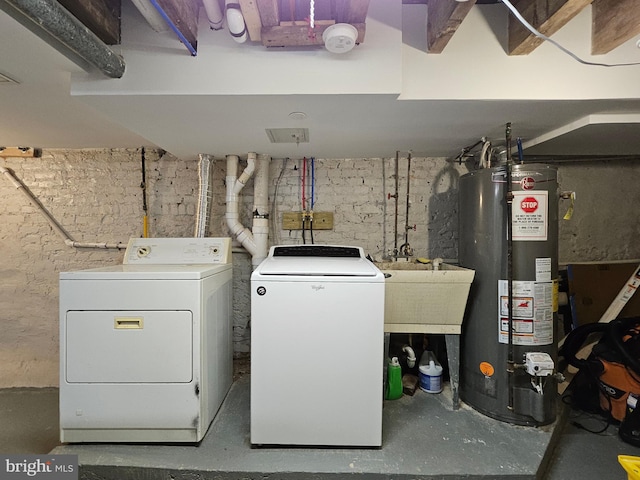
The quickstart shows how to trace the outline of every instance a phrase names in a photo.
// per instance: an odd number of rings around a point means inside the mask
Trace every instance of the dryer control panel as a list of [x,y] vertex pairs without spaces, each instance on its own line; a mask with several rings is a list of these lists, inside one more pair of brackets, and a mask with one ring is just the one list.
[[228,264],[232,262],[231,255],[231,238],[227,237],[216,238],[202,237],[195,238],[131,238],[126,249],[123,264],[142,265],[168,265],[173,264],[177,265],[192,264]]

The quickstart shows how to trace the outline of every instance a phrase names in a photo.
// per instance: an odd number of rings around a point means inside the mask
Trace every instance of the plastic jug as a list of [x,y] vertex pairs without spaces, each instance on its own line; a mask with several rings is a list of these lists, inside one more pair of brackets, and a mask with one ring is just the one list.
[[385,394],[385,399],[390,400],[394,400],[399,398],[403,395],[402,376],[401,367],[397,357],[393,357],[388,365],[387,372],[387,384]]
[[421,390],[430,393],[440,393],[442,390],[442,374],[443,368],[438,362],[432,351],[424,351],[419,362],[419,385]]

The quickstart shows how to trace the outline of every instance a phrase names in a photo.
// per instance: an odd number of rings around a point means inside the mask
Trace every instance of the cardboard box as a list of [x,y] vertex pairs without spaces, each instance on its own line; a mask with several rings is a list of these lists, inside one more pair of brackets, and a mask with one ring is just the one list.
[[433,270],[431,265],[406,262],[381,262],[375,264],[385,275],[385,331],[395,333],[431,333],[460,334],[470,286],[476,271],[442,263],[439,270]]
[[[592,263],[576,263],[567,265],[568,288],[572,314],[573,327],[585,324],[598,322],[609,306],[615,299],[639,265],[637,262],[594,262]],[[635,293],[629,300],[619,315],[621,317],[640,316],[640,293]]]

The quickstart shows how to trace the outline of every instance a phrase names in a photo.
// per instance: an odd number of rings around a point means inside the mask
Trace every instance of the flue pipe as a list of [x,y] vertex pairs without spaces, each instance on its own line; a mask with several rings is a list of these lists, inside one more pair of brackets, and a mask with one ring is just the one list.
[[79,66],[88,71],[95,67],[107,76],[113,78],[120,78],[124,75],[125,65],[123,59],[55,0],[0,0],[0,8],[13,18]]

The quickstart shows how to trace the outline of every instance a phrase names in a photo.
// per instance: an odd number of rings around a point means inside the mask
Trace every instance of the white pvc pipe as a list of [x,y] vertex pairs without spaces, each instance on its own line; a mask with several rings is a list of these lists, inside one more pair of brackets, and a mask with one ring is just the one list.
[[257,155],[253,152],[248,152],[247,165],[243,171],[240,177],[237,181],[234,187],[234,192],[239,193],[244,187],[253,174],[255,170],[255,166]]
[[405,345],[402,350],[403,350],[403,352],[407,353],[407,365],[410,369],[414,367],[416,362],[416,358],[414,350],[409,345]]
[[256,252],[252,259],[252,263],[254,267],[258,265],[267,257],[268,251],[269,211],[268,193],[269,183],[269,165],[271,157],[267,155],[260,155],[258,158],[256,172],[254,182],[254,205],[252,210],[254,213],[253,224],[252,228],[256,247]]
[[[235,155],[227,155],[227,170],[226,183],[227,191],[226,202],[227,206],[225,216],[228,227],[233,235],[251,255],[254,268],[264,260],[268,253],[269,211],[268,193],[269,181],[269,164],[271,157],[264,155],[258,156],[253,152],[249,152],[247,160],[247,165],[241,176],[237,178],[239,157]],[[240,223],[238,207],[239,203],[238,195],[255,171],[254,186],[254,197],[252,231],[245,227]]]
[[225,8],[228,28],[234,40],[239,43],[244,43],[247,39],[247,32],[245,22],[239,5],[236,0],[225,0]]
[[268,216],[269,210],[268,195],[269,173],[269,168],[270,156],[266,155],[260,155],[258,158],[257,168],[256,168],[254,184],[254,206],[252,211],[257,213],[260,216]]
[[219,30],[223,28],[223,15],[218,0],[203,0],[203,3],[211,29],[215,30]]
[[238,206],[238,194],[242,189],[252,174],[255,166],[255,154],[249,156],[248,163],[240,179],[237,179],[237,172],[239,159],[237,155],[227,155],[227,166],[226,187],[227,191],[226,200],[226,211],[225,216],[227,225],[231,233],[252,256],[256,253],[256,249],[252,233],[245,227],[241,223],[239,219]]

